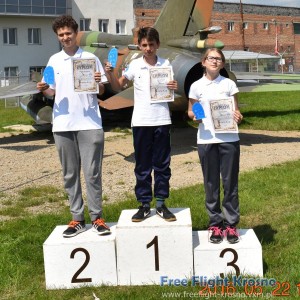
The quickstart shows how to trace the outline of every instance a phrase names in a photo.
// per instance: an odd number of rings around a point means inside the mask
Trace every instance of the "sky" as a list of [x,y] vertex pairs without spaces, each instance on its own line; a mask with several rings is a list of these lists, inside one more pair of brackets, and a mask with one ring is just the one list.
[[[241,0],[242,4],[253,4],[264,5],[269,6],[267,5],[276,6],[293,7],[300,8],[300,0]],[[215,0],[215,2],[223,2],[236,3],[240,3],[240,0]]]

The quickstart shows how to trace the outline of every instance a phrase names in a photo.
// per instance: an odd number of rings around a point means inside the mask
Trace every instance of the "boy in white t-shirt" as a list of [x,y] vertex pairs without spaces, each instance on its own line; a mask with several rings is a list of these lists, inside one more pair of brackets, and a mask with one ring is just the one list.
[[[87,202],[93,229],[97,234],[102,235],[110,234],[110,228],[106,225],[102,216],[102,185],[101,181],[102,171],[102,162],[104,143],[104,132],[102,126],[102,122],[96,94],[74,92],[72,65],[72,58],[91,59],[95,59],[97,72],[95,72],[94,78],[99,87],[99,94],[103,94],[105,89],[103,82],[107,82],[105,73],[99,60],[94,54],[84,51],[76,45],[76,39],[78,31],[78,25],[72,17],[64,15],[54,20],[52,27],[62,45],[63,49],[59,52],[51,56],[47,65],[53,69],[54,73],[53,83],[48,84],[43,81],[37,83],[37,89],[49,96],[55,96],[55,100],[53,110],[53,125],[52,129],[55,141],[62,167],[65,189],[68,195],[72,220],[69,224],[67,229],[63,232],[63,237],[72,237],[86,230],[84,216],[84,204],[82,196],[80,173],[82,167],[86,183],[87,193]],[[113,83],[109,77],[111,83]]]
[[[136,181],[135,192],[137,200],[140,204],[138,211],[132,218],[132,222],[139,222],[150,216],[150,203],[152,200],[152,169],[154,172],[154,196],[156,199],[156,213],[161,217],[167,221],[176,221],[175,215],[169,211],[164,202],[169,196],[169,181],[171,176],[170,165],[170,154],[171,150],[170,141],[170,129],[171,121],[169,108],[167,102],[153,103],[150,102],[150,81],[149,68],[156,66],[171,66],[169,61],[155,55],[160,44],[159,38],[159,34],[156,29],[149,27],[145,27],[138,30],[138,43],[140,48],[143,53],[143,56],[132,61],[124,72],[123,76],[119,78],[120,87],[124,87],[129,81],[134,81],[134,107],[132,119],[132,128],[136,161],[135,170]],[[172,80],[166,84],[169,89],[177,90],[177,81]]]

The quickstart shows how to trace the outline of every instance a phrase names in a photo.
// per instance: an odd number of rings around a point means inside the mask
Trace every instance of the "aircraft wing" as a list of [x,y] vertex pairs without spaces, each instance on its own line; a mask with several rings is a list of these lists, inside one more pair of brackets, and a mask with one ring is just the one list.
[[130,87],[113,96],[109,98],[104,101],[103,100],[99,100],[99,106],[103,108],[109,110],[120,109],[130,107],[132,107],[134,103],[134,90],[133,86]]
[[241,93],[242,92],[260,92],[281,91],[296,91],[300,90],[300,74],[289,74],[267,73],[235,73],[237,81],[237,85]]
[[36,89],[36,82],[28,82],[20,85],[11,85],[3,87],[0,88],[0,99],[5,98],[9,98],[14,97],[27,95],[32,94],[36,94],[40,92]]

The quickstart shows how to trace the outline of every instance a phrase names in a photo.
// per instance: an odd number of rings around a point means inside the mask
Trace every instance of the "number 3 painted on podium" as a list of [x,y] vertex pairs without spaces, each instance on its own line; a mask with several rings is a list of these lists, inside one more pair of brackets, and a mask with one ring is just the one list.
[[[232,252],[234,256],[234,259],[230,262],[227,263],[227,266],[231,266],[235,269],[236,273],[236,276],[238,276],[240,275],[240,271],[239,267],[234,263],[237,262],[238,258],[238,254],[237,253],[234,249],[230,248],[226,248],[222,250],[220,254],[220,257],[223,258],[225,253],[228,252]],[[224,278],[224,273],[220,273],[220,277],[223,278]]]

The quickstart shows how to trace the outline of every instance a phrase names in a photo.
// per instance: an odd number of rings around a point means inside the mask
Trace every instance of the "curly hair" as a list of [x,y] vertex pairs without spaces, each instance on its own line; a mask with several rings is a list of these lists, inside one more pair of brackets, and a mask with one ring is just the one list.
[[73,18],[72,16],[68,15],[63,15],[57,18],[53,21],[52,28],[55,33],[57,33],[57,30],[64,27],[68,27],[72,28],[76,33],[78,29],[78,25],[77,23]]

